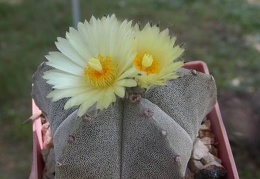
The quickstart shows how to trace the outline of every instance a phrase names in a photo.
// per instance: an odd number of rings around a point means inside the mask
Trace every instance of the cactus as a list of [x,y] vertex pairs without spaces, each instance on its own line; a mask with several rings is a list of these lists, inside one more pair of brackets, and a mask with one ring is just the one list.
[[55,159],[55,177],[64,179],[79,178],[121,178],[125,179],[136,178],[166,178],[184,178],[187,171],[187,164],[189,160],[193,146],[193,142],[198,132],[199,125],[207,113],[210,112],[216,101],[216,88],[214,80],[209,75],[180,68],[177,72],[179,77],[178,79],[167,81],[166,86],[153,86],[144,92],[140,93],[134,89],[124,98],[119,98],[106,109],[98,111],[91,107],[86,114],[80,117],[77,114],[77,108],[75,107],[64,111],[63,106],[69,98],[65,98],[54,102],[45,97],[52,91],[52,86],[46,83],[42,76],[44,72],[52,68],[44,63],[38,69],[33,78],[32,96],[39,108],[45,113],[49,120],[53,136]]
[[78,30],[71,28],[65,38],[58,38],[56,45],[60,52],[51,52],[45,57],[49,60],[43,63],[38,69],[33,78],[32,95],[37,105],[47,116],[53,136],[54,153],[49,153],[56,159],[46,162],[47,168],[55,165],[55,178],[115,178],[181,178],[185,176],[194,141],[201,121],[213,106],[216,100],[216,88],[211,76],[184,69],[179,69],[184,63],[180,60],[176,60],[185,49],[174,45],[176,38],[169,36],[169,30],[160,31],[158,27],[147,23],[141,31],[138,25],[132,26],[132,23],[125,20],[121,24],[113,15],[98,19],[91,17],[90,22],[78,23]]

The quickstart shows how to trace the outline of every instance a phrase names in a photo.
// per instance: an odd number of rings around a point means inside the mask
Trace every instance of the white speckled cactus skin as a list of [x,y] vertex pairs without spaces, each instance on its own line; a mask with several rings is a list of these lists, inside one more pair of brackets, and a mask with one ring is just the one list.
[[115,179],[119,178],[126,179],[134,178],[137,179],[155,179],[159,178],[170,179],[183,178],[185,174],[195,138],[200,124],[205,115],[212,109],[216,101],[216,88],[215,83],[209,75],[199,73],[193,74],[190,70],[182,69],[178,71],[180,78],[168,82],[167,86],[160,86],[153,87],[148,90],[139,98],[135,101],[127,99],[119,99],[107,109],[97,112],[89,110],[88,114],[80,118],[76,114],[76,107],[69,110],[63,110],[63,106],[67,99],[60,100],[55,103],[45,97],[51,90],[51,86],[48,85],[42,77],[43,72],[50,69],[47,65],[43,64],[38,69],[33,78],[32,96],[38,106],[47,116],[50,122],[53,136],[55,159],[55,178],[68,179],[74,178],[109,179]]

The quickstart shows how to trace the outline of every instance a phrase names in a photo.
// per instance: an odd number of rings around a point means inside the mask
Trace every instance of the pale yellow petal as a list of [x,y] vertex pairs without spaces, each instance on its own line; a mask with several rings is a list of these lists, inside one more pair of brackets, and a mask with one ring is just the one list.
[[64,109],[66,109],[70,108],[74,106],[80,105],[86,101],[94,98],[95,100],[95,98],[98,93],[96,90],[90,90],[82,94],[75,96],[74,96],[67,101],[64,107]]
[[119,81],[115,84],[118,86],[133,87],[137,86],[137,82],[133,79],[124,79]]
[[79,87],[77,88],[61,89],[62,90],[58,89],[55,90],[50,92],[47,96],[47,98],[52,98],[53,101],[57,101],[63,98],[71,97],[76,96],[85,92],[89,90],[88,89],[84,87]]
[[95,97],[93,97],[87,100],[82,104],[81,105],[78,110],[77,114],[80,118],[82,116],[87,112],[88,108],[92,106],[96,101]]
[[132,67],[131,68],[127,70],[122,74],[119,76],[117,80],[119,80],[130,77],[134,77],[138,74],[138,70],[137,72],[136,68]]
[[49,60],[46,64],[62,71],[76,75],[81,76],[83,72],[83,68],[77,65],[71,61],[66,57],[62,54],[58,52],[50,52],[49,55],[46,55],[46,58]]
[[80,36],[80,33],[79,35],[78,31],[71,27],[69,31],[69,32],[66,33],[66,36],[68,40],[70,43],[74,48],[80,55],[81,57],[82,55],[83,59],[87,59],[91,58],[91,57],[88,51],[88,47],[84,42]]
[[52,85],[53,85],[53,88],[58,89],[65,89],[79,87],[88,87],[89,85],[84,82],[84,79],[78,78],[69,78],[59,79],[54,78],[50,80],[47,80],[47,82]]
[[106,109],[113,101],[114,103],[115,96],[112,88],[107,89],[105,92],[104,91],[102,96],[97,102],[97,108],[103,109],[104,108]]
[[125,95],[125,88],[121,86],[115,86],[114,89],[115,94],[120,97],[123,98]]
[[86,62],[85,62],[83,57],[78,54],[78,53],[72,46],[67,39],[61,38],[59,37],[57,38],[58,42],[55,42],[55,44],[62,54],[63,54],[72,61],[77,64],[83,67],[84,65],[85,67]]

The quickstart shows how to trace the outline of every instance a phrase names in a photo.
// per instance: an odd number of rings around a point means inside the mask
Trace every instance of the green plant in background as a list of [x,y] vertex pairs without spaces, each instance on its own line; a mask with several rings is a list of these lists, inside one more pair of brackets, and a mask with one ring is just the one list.
[[[119,19],[133,19],[142,23],[148,21],[156,23],[160,22],[161,26],[165,28],[174,23],[171,33],[176,34],[178,43],[185,43],[186,52],[183,58],[186,61],[197,60],[202,60],[206,62],[215,78],[219,89],[219,91],[224,90],[250,92],[259,90],[260,81],[259,70],[259,52],[256,48],[260,41],[255,38],[259,36],[260,28],[260,9],[259,5],[253,5],[241,0],[229,0],[224,2],[216,1],[198,1],[178,0],[173,2],[160,0],[147,0],[143,1],[131,0],[119,1],[92,0],[90,1],[80,1],[81,9],[81,20],[89,19],[92,14],[100,17],[105,14],[109,14],[116,13]],[[3,178],[27,177],[30,169],[31,143],[31,126],[20,127],[20,123],[30,115],[31,97],[30,98],[31,84],[31,76],[48,51],[54,48],[53,42],[57,36],[63,36],[68,26],[72,26],[71,5],[71,1],[52,1],[48,0],[42,1],[24,0],[19,4],[9,5],[5,3],[0,3],[0,46],[1,50],[0,57],[0,82],[1,86],[0,91],[0,99],[1,103],[0,108],[1,116],[0,125],[3,126],[2,133],[0,140],[1,148],[0,172]],[[242,172],[241,177],[246,176],[247,171]],[[248,36],[256,40],[255,41],[248,41]],[[18,151],[23,154],[18,156],[14,155]],[[14,150],[13,144],[17,145]]]

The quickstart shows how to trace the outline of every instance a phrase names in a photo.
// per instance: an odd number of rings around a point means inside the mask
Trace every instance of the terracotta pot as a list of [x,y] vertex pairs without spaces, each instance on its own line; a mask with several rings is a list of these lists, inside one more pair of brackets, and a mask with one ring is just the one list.
[[[227,179],[237,179],[239,178],[237,170],[229,142],[226,131],[224,126],[219,107],[217,102],[215,106],[212,110],[207,116],[210,119],[212,131],[215,135],[215,140],[220,143],[217,147],[219,156],[218,157],[223,161],[222,165],[226,168],[227,172]],[[43,173],[44,163],[41,154],[41,150],[43,147],[41,128],[42,126],[40,117],[33,122],[33,158],[30,179],[40,179]],[[200,61],[195,61],[191,62],[185,63],[184,68],[197,70],[204,73],[209,74],[209,71],[207,66],[204,62]],[[38,108],[32,100],[32,110],[33,114],[40,112]]]

